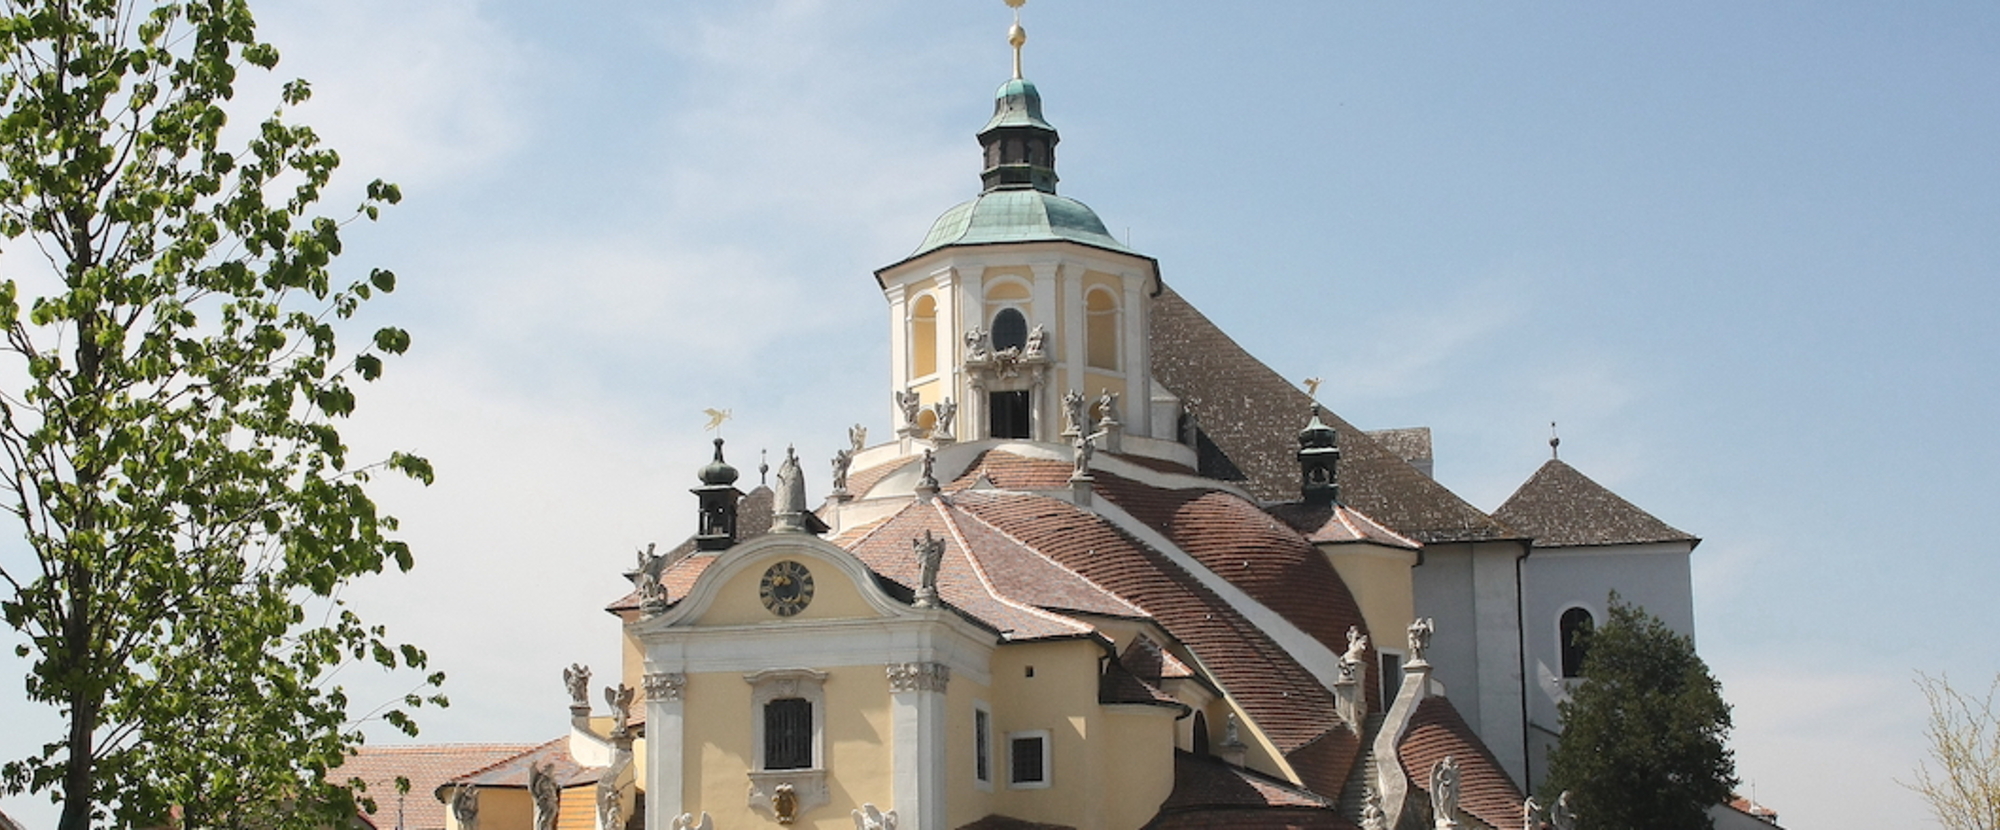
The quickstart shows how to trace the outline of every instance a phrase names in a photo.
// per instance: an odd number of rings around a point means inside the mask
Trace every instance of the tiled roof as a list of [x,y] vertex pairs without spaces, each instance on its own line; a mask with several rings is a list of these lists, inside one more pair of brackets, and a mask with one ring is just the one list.
[[1044,599],[1035,586],[1045,585],[1048,596],[1062,598],[1064,604],[1106,609],[1121,616],[1138,616],[1138,609],[1096,588],[1078,575],[1004,537],[970,517],[962,517],[939,500],[928,504],[915,502],[845,546],[879,576],[912,590],[919,582],[918,566],[911,542],[929,532],[945,541],[945,554],[938,573],[939,597],[947,606],[982,623],[1013,641],[1080,636],[1092,633],[1095,627],[1057,612],[1042,610]]
[[1422,548],[1419,543],[1377,522],[1358,511],[1343,505],[1312,505],[1294,502],[1270,506],[1269,512],[1314,543],[1337,544],[1366,542],[1384,546],[1412,550]]
[[1355,826],[1331,810],[1292,808],[1211,808],[1156,816],[1143,830],[1356,830]]
[[[1307,395],[1253,357],[1171,289],[1164,289],[1152,304],[1152,368],[1157,381],[1190,404],[1202,433],[1220,454],[1204,458],[1203,474],[1227,480],[1240,478],[1242,486],[1258,498],[1274,503],[1299,499],[1296,437],[1313,404]],[[1401,534],[1421,542],[1472,541],[1511,538],[1508,529],[1421,472],[1373,438],[1330,412],[1321,417],[1336,430],[1342,455],[1338,472],[1342,500]]]
[[898,470],[921,459],[920,456],[903,456],[863,469],[858,469],[851,472],[847,481],[848,492],[858,498],[866,496],[881,481]]
[[567,749],[569,738],[565,736],[448,779],[439,786],[474,784],[482,788],[527,788],[530,766],[554,764],[552,775],[559,786],[565,788],[581,784],[595,783],[603,768],[582,766],[572,757]]
[[1494,513],[1494,517],[1527,536],[1532,536],[1536,547],[1592,546],[1662,542],[1698,542],[1697,537],[1674,528],[1627,501],[1560,460],[1550,459]]
[[1182,811],[1195,808],[1239,807],[1293,807],[1332,809],[1337,805],[1332,799],[1299,788],[1289,783],[1246,768],[1232,765],[1216,758],[1176,750],[1174,788],[1161,807],[1161,813]]
[[1141,522],[1167,536],[1176,546],[1337,653],[1346,650],[1348,628],[1355,625],[1366,632],[1366,622],[1352,594],[1324,555],[1298,534],[1241,497],[1226,491],[1202,488],[1166,489],[1152,487],[1099,471],[1097,490]]
[[446,805],[435,796],[438,788],[452,778],[518,755],[535,747],[529,744],[447,744],[443,745],[361,746],[339,767],[329,772],[329,780],[342,781],[357,777],[368,786],[365,795],[377,801],[376,824],[385,815],[393,819],[398,808],[395,780],[400,776],[410,781],[410,788],[401,805],[404,826],[410,830],[441,830],[445,825]]
[[[955,507],[997,528],[1146,611],[1172,637],[1190,649],[1215,680],[1239,703],[1282,753],[1290,753],[1336,730],[1343,737],[1332,695],[1269,636],[1164,555],[1128,537],[1100,517],[1060,500],[1035,495],[994,491],[965,491],[954,496]],[[1323,771],[1336,792],[1360,746],[1349,737],[1345,762]],[[1313,762],[1336,760],[1314,756]]]
[[1149,681],[1140,677],[1119,661],[1106,661],[1099,685],[1099,704],[1129,704],[1150,705],[1187,710],[1186,706],[1173,697],[1164,693]]
[[1026,821],[996,814],[991,814],[980,819],[957,828],[957,830],[1076,830],[1076,828],[1066,825],[1046,824]]
[[1447,698],[1431,697],[1423,700],[1412,715],[1410,725],[1399,747],[1402,765],[1413,786],[1429,792],[1432,766],[1449,755],[1460,771],[1460,809],[1492,827],[1503,828],[1518,825],[1522,812],[1523,796],[1487,749],[1477,738]]

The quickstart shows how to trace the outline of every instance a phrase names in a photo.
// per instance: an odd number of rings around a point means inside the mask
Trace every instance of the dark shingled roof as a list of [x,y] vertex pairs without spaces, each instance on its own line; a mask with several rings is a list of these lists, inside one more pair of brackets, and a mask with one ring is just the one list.
[[1031,822],[997,814],[990,814],[985,817],[957,828],[957,830],[1075,830],[1072,826]]
[[[1158,382],[1190,404],[1204,440],[1201,474],[1238,483],[1266,503],[1299,500],[1296,436],[1309,415],[1312,399],[1247,352],[1171,289],[1163,289],[1152,305],[1152,370]],[[1338,473],[1342,501],[1401,534],[1424,543],[1517,539],[1512,531],[1409,464],[1400,455],[1332,413],[1323,413],[1321,418],[1336,430],[1342,455]]]
[[1495,518],[1521,533],[1533,537],[1535,547],[1593,546],[1669,542],[1699,542],[1698,538],[1670,526],[1592,480],[1563,461],[1552,459],[1543,466],[1494,513]]

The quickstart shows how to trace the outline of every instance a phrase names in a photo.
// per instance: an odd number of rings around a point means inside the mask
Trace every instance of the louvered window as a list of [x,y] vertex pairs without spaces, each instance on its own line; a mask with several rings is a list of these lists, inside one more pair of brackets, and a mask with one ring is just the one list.
[[1031,786],[1048,786],[1046,745],[1047,737],[1042,735],[1015,737],[1010,740],[1011,785],[1016,787]]
[[812,707],[808,700],[801,698],[781,698],[768,702],[765,707],[765,768],[770,770],[803,769],[812,767],[813,742]]
[[980,782],[991,782],[991,716],[985,709],[974,709],[975,729],[975,768],[976,780]]

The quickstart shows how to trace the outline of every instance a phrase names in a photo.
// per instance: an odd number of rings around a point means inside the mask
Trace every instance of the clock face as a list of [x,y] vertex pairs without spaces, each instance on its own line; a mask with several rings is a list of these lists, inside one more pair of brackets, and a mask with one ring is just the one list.
[[797,614],[810,603],[814,592],[813,578],[805,566],[795,561],[786,560],[777,563],[768,568],[761,579],[759,591],[761,600],[767,609],[780,616],[787,617]]

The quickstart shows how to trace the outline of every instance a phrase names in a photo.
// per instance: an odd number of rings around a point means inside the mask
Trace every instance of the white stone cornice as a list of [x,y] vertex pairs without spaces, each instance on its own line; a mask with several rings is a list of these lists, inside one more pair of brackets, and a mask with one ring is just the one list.
[[886,669],[891,691],[897,693],[918,691],[945,692],[950,679],[950,668],[947,664],[932,662],[907,662],[889,664]]

